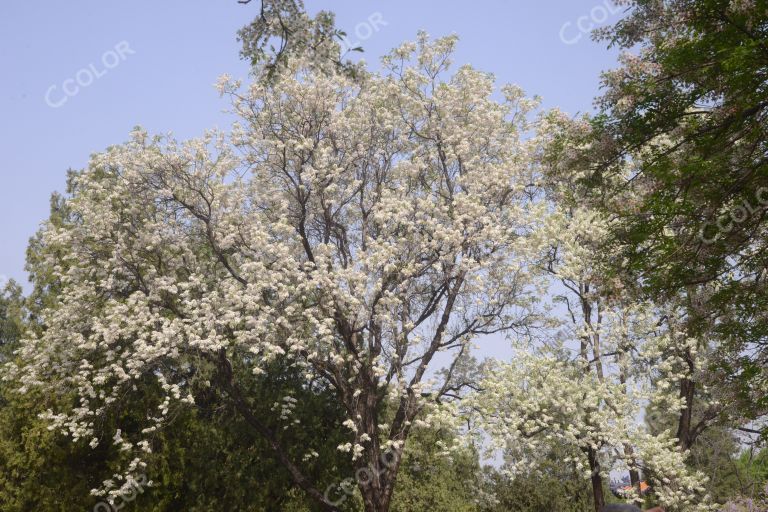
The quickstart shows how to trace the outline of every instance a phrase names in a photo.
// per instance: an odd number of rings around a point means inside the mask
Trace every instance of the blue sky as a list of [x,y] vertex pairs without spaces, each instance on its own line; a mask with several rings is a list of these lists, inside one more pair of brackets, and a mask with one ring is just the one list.
[[[226,100],[220,98],[212,85],[222,73],[245,78],[249,67],[238,58],[237,29],[256,16],[259,0],[243,7],[234,0],[180,0],[116,2],[89,0],[62,2],[42,1],[5,3],[0,23],[0,152],[3,156],[0,179],[0,279],[13,278],[25,283],[24,255],[27,242],[47,216],[51,192],[64,189],[66,169],[85,167],[90,154],[126,140],[131,128],[139,124],[151,132],[171,132],[180,139],[196,136],[208,128],[229,126]],[[456,33],[461,39],[455,61],[494,73],[500,83],[516,83],[532,94],[542,95],[545,107],[559,107],[572,114],[591,110],[593,99],[599,92],[599,72],[615,66],[616,53],[590,40],[587,29],[619,20],[621,13],[606,0],[482,0],[472,3],[455,0],[307,0],[308,10],[331,9],[337,13],[337,24],[348,32],[352,44],[365,47],[364,59],[374,65],[385,51],[415,36],[420,28],[435,36]]]

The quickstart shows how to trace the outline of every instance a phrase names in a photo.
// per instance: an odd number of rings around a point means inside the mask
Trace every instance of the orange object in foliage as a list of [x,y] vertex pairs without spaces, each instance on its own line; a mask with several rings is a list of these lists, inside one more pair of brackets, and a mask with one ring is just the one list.
[[[639,491],[641,495],[645,494],[646,492],[650,490],[650,485],[645,481],[641,481],[639,484]],[[630,493],[634,488],[630,485],[628,486],[621,487],[616,490],[618,494]]]

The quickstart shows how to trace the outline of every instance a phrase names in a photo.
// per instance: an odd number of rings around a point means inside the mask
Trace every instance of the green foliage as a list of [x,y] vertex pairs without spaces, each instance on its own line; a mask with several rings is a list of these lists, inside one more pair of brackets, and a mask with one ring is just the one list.
[[766,213],[768,209],[768,136],[768,88],[765,73],[768,62],[768,3],[764,0],[734,2],[730,0],[635,0],[629,3],[628,15],[615,26],[599,34],[612,45],[635,52],[637,56],[625,58],[622,68],[604,74],[605,95],[600,99],[601,113],[594,121],[590,151],[592,163],[590,186],[607,182],[628,163],[632,168],[631,179],[624,184],[637,194],[633,200],[615,204],[606,196],[603,203],[623,220],[615,230],[626,251],[620,259],[649,293],[664,299],[695,288],[703,299],[692,305],[690,325],[700,324],[709,337],[721,340],[719,359],[713,366],[742,405],[746,417],[755,418],[768,411],[768,376],[765,372],[765,341],[768,336],[766,270],[768,263]]
[[[277,71],[292,59],[304,59],[320,70],[337,70],[355,77],[362,69],[343,57],[341,43],[346,34],[335,26],[335,15],[329,11],[321,11],[313,18],[307,14],[303,0],[259,0],[260,11],[253,21],[238,31],[238,39],[242,44],[241,57],[249,62],[255,67],[262,67],[267,72],[263,75],[269,80],[275,79]],[[359,47],[348,51],[363,51]],[[248,0],[240,3],[252,3]]]
[[735,462],[738,479],[738,492],[729,496],[725,509],[728,512],[751,512],[768,510],[768,449],[764,448],[758,452],[752,449],[744,451]]
[[[68,503],[84,503],[90,489],[88,478],[77,478],[85,473],[97,474],[104,471],[102,454],[80,444],[75,445],[51,432],[43,421],[37,418],[37,414],[45,410],[45,405],[53,398],[34,394],[21,395],[13,391],[17,383],[0,380],[0,511],[48,510],[70,510]],[[9,282],[0,295],[0,362],[9,361],[25,327],[25,311],[21,288],[15,282]]]
[[723,428],[713,427],[704,432],[691,449],[688,462],[693,467],[702,471],[709,479],[707,488],[714,500],[719,503],[723,503],[733,496],[740,494],[741,490],[741,485],[745,476],[743,469],[737,464],[737,458],[739,447],[737,441],[731,432]]
[[589,480],[583,478],[572,464],[565,464],[561,461],[566,456],[566,450],[555,446],[539,456],[537,466],[528,473],[511,478],[491,467],[484,467],[485,492],[491,500],[481,508],[482,512],[505,512],[511,510],[518,512],[540,512],[547,511],[570,512],[581,512],[594,510],[592,494]]
[[[152,486],[143,487],[135,499],[127,502],[124,510],[158,511],[265,510],[278,506],[283,510],[312,511],[317,509],[293,483],[268,446],[220,396],[200,396],[198,405],[192,410],[181,410],[168,427],[158,432],[153,440],[154,452],[145,471],[146,480],[152,480]],[[109,442],[102,442],[94,450],[82,441],[74,443],[57,432],[48,431],[46,422],[36,417],[50,405],[51,397],[18,394],[4,389],[8,403],[0,411],[0,511],[92,509],[100,500],[90,495],[90,490],[112,475],[123,460]],[[283,440],[296,460],[310,447],[314,447],[320,455],[304,464],[307,473],[319,482],[329,484],[335,481],[338,474],[353,473],[348,458],[335,449],[341,434],[328,428],[336,409],[326,393],[313,393],[314,398],[304,397],[303,406],[294,416],[310,430],[284,431]],[[126,397],[126,409],[118,408],[103,427],[106,432],[116,424],[141,426],[140,412],[157,406],[158,389],[140,386],[133,396]],[[293,383],[290,372],[281,372],[278,377],[254,382],[254,391],[261,400],[253,412],[263,417],[274,415],[271,409]]]
[[449,445],[450,438],[446,434],[430,430],[420,432],[411,438],[404,456],[403,468],[399,474],[393,502],[390,511],[395,512],[429,512],[434,511],[459,512],[477,511],[478,501],[477,489],[480,485],[478,459],[477,454],[469,450],[454,454],[449,458],[438,453],[439,440]]
[[742,453],[738,459],[737,463],[739,467],[754,483],[755,488],[763,488],[768,481],[768,448],[764,448],[755,454],[753,450],[747,450]]
[[9,281],[0,291],[0,363],[11,358],[13,349],[20,338],[22,334],[24,326],[24,318],[22,290],[20,286],[14,281]]

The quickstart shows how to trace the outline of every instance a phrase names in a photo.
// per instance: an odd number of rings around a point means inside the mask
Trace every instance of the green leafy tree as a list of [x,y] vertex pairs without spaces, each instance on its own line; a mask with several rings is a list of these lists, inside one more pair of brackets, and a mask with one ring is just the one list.
[[391,509],[394,512],[429,512],[433,511],[474,512],[478,510],[479,498],[477,491],[481,484],[477,452],[468,448],[453,454],[449,457],[440,453],[440,446],[450,445],[451,437],[448,433],[430,429],[420,431],[408,445],[403,458],[403,470],[398,481]]
[[575,455],[559,445],[545,448],[536,458],[536,464],[531,467],[531,471],[510,477],[505,474],[503,465],[499,470],[487,465],[483,470],[485,502],[481,508],[481,512],[503,512],[511,510],[518,512],[538,512],[542,511],[579,512],[594,510],[592,490],[588,479],[584,479],[574,464],[562,463],[563,458]]
[[[259,0],[260,10],[252,22],[242,28],[238,33],[238,39],[242,44],[241,57],[249,62],[255,67],[262,67],[265,71],[263,76],[267,81],[276,79],[276,74],[291,59],[298,58],[305,59],[316,69],[328,72],[337,71],[353,77],[360,73],[361,68],[345,57],[348,52],[361,52],[363,48],[357,47],[344,51],[341,44],[346,33],[335,26],[335,15],[332,11],[322,10],[313,17],[308,15],[303,0]],[[242,4],[251,4],[251,0],[237,0]]]
[[[623,266],[648,293],[665,298],[684,296],[688,303],[689,329],[718,341],[718,355],[712,369],[719,372],[717,381],[731,390],[729,400],[740,400],[741,423],[760,417],[768,407],[766,357],[768,289],[765,284],[768,261],[766,219],[768,208],[768,88],[766,78],[768,59],[768,3],[764,0],[632,0],[625,18],[596,35],[616,47],[626,50],[619,68],[604,74],[605,94],[599,99],[600,114],[595,120],[589,143],[590,172],[585,173],[585,182],[600,191],[629,165],[633,170],[621,185],[636,193],[632,201],[617,202],[608,194],[602,198],[605,205],[621,222],[616,223],[616,235],[624,243]],[[678,432],[683,446],[690,445],[695,434],[690,419],[683,418]],[[689,380],[681,391],[692,404],[697,383]]]
[[11,357],[12,352],[21,336],[24,326],[24,315],[22,289],[16,282],[11,280],[3,286],[0,292],[0,363]]

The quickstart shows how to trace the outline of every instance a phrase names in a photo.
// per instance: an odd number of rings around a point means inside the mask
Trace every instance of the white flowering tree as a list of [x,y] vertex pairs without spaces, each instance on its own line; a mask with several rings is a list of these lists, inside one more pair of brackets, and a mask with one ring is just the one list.
[[[344,73],[318,74],[300,60],[292,60],[274,82],[258,81],[246,88],[225,79],[219,84],[241,118],[231,137],[213,133],[184,144],[136,130],[130,141],[93,157],[89,167],[75,178],[74,192],[66,203],[73,222],[45,226],[40,239],[61,293],[59,303],[44,312],[45,332],[24,342],[15,372],[27,389],[75,390],[79,401],[73,409],[48,411],[51,428],[92,444],[111,443],[130,456],[124,472],[93,491],[113,498],[134,483],[152,449],[152,433],[172,419],[175,408],[194,406],[194,386],[212,386],[228,397],[254,431],[266,439],[295,482],[326,510],[338,510],[338,501],[313,484],[301,467],[314,456],[310,445],[304,460],[292,460],[282,443],[283,430],[302,428],[290,416],[296,398],[286,397],[271,418],[256,417],[239,375],[264,372],[275,360],[302,369],[309,386],[321,382],[333,391],[347,412],[349,442],[338,447],[356,461],[358,487],[367,511],[388,510],[403,446],[426,409],[460,393],[465,383],[454,377],[471,339],[484,334],[527,328],[533,320],[529,236],[542,215],[541,206],[527,201],[533,150],[520,136],[529,128],[525,115],[536,105],[513,87],[502,88],[502,101],[493,100],[493,79],[466,66],[445,78],[455,38],[430,41],[423,33],[417,42],[406,44],[384,59],[385,72],[351,79]],[[137,382],[153,382],[161,392],[142,425],[125,425],[112,432],[102,432],[100,419],[111,408],[129,405]],[[382,416],[385,404],[394,410],[385,420]]]
[[[672,304],[661,307],[643,300],[625,287],[618,273],[610,219],[593,207],[579,184],[585,177],[570,165],[567,169],[551,169],[543,173],[544,200],[551,205],[551,213],[530,244],[549,245],[549,253],[542,263],[542,273],[552,284],[549,295],[553,300],[550,341],[534,353],[523,345],[512,362],[492,365],[471,402],[480,417],[480,425],[491,434],[491,449],[502,449],[507,457],[507,467],[512,473],[534,469],[536,455],[552,444],[569,447],[576,455],[566,460],[591,481],[596,512],[604,506],[604,483],[614,471],[628,471],[633,485],[638,485],[641,471],[652,482],[657,498],[669,510],[709,510],[705,477],[686,468],[685,455],[672,428],[652,429],[642,421],[647,411],[662,411],[675,417],[687,408],[687,399],[679,388],[706,360],[695,355],[702,342],[686,336],[680,325],[680,310]],[[544,122],[564,123],[556,112]],[[559,130],[553,127],[540,133],[544,138]],[[615,200],[632,201],[617,191]]]

